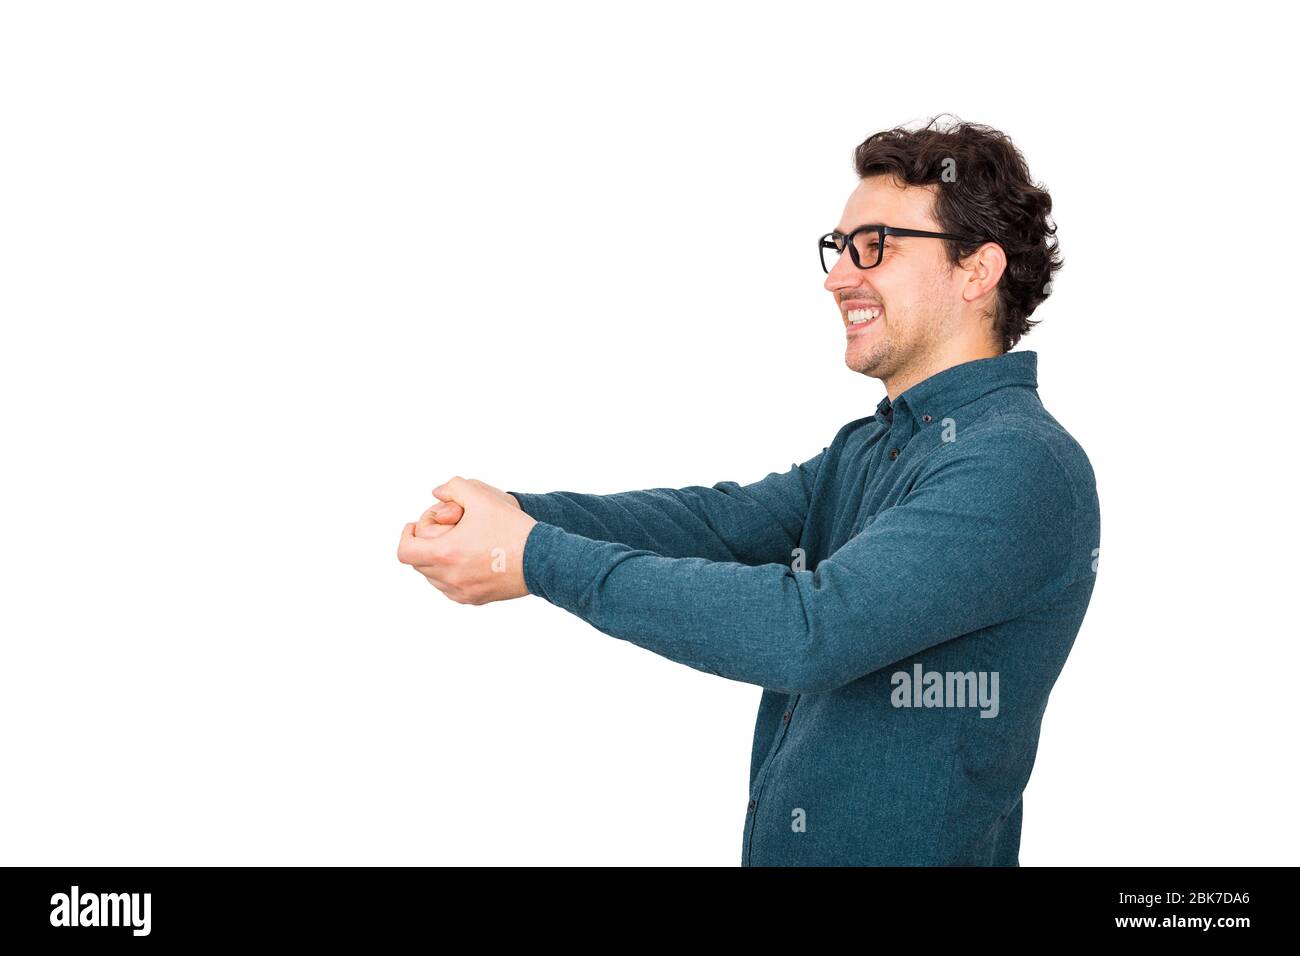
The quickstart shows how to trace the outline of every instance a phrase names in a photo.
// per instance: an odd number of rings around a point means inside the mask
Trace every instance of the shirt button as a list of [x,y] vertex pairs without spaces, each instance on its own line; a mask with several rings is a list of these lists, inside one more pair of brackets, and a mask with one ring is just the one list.
[[787,711],[783,715],[783,720],[786,724],[791,720],[791,713]]
[[900,453],[899,448],[895,448],[890,451],[889,456],[891,460],[896,460]]
[[753,812],[756,807],[756,801],[751,799],[748,805],[748,811]]
[[932,421],[932,417],[927,414],[922,416],[923,422],[928,423]]

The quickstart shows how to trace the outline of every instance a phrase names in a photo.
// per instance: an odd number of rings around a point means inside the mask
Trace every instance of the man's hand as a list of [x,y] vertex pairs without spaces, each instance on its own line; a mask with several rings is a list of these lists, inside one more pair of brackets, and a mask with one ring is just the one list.
[[[416,537],[435,538],[440,536],[460,521],[465,511],[461,505],[451,500],[439,502],[425,511],[417,522],[414,533]],[[517,499],[508,493],[503,493],[505,497],[517,510],[520,506]],[[433,496],[437,497],[436,490]]]
[[449,531],[458,523],[464,512],[462,507],[454,502],[439,502],[425,511],[416,523],[414,531],[414,536],[422,538],[437,538]]
[[478,605],[527,595],[522,562],[524,543],[536,520],[524,513],[513,496],[477,480],[456,477],[432,490],[441,503],[427,510],[418,522],[405,525],[398,549],[398,560],[414,567],[434,586],[455,602]]

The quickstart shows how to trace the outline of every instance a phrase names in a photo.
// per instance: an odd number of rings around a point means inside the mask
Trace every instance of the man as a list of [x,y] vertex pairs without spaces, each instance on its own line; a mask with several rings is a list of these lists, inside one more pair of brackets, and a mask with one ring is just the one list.
[[882,381],[887,391],[872,415],[849,422],[818,455],[757,482],[605,494],[509,492],[457,476],[432,491],[443,502],[403,529],[398,555],[454,601],[476,604],[535,593],[609,633],[694,668],[763,687],[753,742],[741,865],[1018,865],[1023,791],[1033,766],[1043,709],[1084,617],[1093,588],[1099,544],[1099,509],[1092,469],[1082,449],[1039,402],[1035,352],[1012,352],[1060,265],[1049,195],[1031,182],[1024,160],[1005,134],[966,122],[943,128],[933,122],[921,129],[896,128],[870,136],[855,152],[858,181],[835,231],[818,240],[829,290],[845,327],[847,366]]

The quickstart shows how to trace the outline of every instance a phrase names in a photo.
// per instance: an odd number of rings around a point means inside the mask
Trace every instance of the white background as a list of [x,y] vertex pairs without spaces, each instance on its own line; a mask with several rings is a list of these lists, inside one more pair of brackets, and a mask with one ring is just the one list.
[[1291,37],[1265,3],[1213,14],[1191,7],[942,5],[566,4],[226,3],[10,4],[0,17],[0,392],[3,420],[0,863],[9,864],[739,864],[757,688],[695,671],[608,636],[535,597],[484,607],[455,606],[394,558],[401,528],[431,502],[430,488],[458,473],[510,490],[595,492],[758,479],[819,452],[844,422],[872,413],[884,386],[845,369],[843,330],[813,250],[853,189],[852,149],[872,131],[946,112],[1008,131],[1052,195],[1066,265],[1023,348],[1039,352],[1040,395],[1094,462],[1102,509],[1102,554],[1093,604],[1045,715],[1037,764],[1026,792],[1021,864],[1296,864],[1295,359],[1297,217]]

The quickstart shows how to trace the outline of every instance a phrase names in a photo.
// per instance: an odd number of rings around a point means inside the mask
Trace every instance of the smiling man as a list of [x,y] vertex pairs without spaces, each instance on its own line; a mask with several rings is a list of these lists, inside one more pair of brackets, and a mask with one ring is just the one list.
[[433,490],[440,503],[403,529],[397,555],[453,601],[476,604],[534,594],[570,611],[601,631],[702,671],[763,687],[754,733],[742,845],[742,865],[1018,865],[1023,803],[1048,696],[1073,643],[1093,591],[1099,546],[1099,509],[1093,472],[1084,451],[1045,409],[1037,392],[1036,352],[1013,352],[1060,264],[1048,193],[1032,182],[1023,157],[1006,135],[982,125],[933,121],[920,129],[898,128],[873,134],[854,153],[858,181],[834,230],[817,240],[826,283],[845,329],[847,367],[883,382],[886,392],[871,415],[851,420],[812,458],[755,482],[641,490],[611,494],[506,492],[459,476]]

